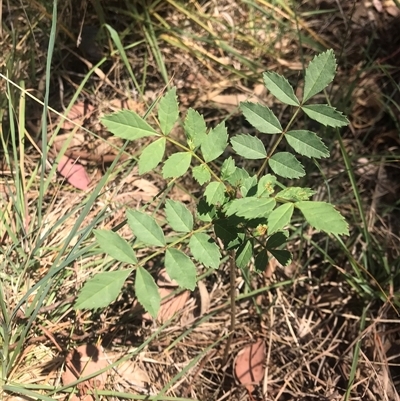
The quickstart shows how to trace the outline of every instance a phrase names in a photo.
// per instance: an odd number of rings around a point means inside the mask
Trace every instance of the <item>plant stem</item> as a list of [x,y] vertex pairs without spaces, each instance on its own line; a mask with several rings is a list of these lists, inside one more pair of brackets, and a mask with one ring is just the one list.
[[235,286],[236,282],[236,272],[235,255],[235,251],[232,250],[230,260],[230,303],[231,311],[230,334],[227,341],[222,361],[222,365],[225,365],[228,359],[230,349],[234,334],[235,329],[236,301],[236,290]]

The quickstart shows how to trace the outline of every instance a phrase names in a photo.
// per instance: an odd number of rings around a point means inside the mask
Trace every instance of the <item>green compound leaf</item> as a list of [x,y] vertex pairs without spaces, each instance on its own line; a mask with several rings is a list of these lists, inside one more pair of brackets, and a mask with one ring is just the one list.
[[254,176],[253,177],[249,177],[244,180],[243,181],[240,187],[240,191],[243,198],[248,197],[255,196],[257,192],[257,178],[258,177]]
[[164,246],[166,245],[165,238],[163,232],[161,228],[157,223],[155,219],[145,213],[135,210],[127,210],[126,214],[127,216],[128,224],[132,231],[136,235],[137,239],[147,245]]
[[135,253],[133,250],[131,245],[117,233],[112,231],[106,230],[93,230],[97,241],[101,249],[106,253],[116,260],[127,263],[136,264],[137,260]]
[[242,269],[246,267],[250,261],[252,256],[253,250],[253,246],[251,241],[250,240],[246,240],[243,244],[240,245],[236,251],[235,259],[236,263],[237,266]]
[[297,178],[301,177],[305,175],[304,169],[302,165],[291,153],[285,152],[280,152],[275,154],[270,158],[268,162],[270,166],[274,173],[285,178]]
[[196,111],[190,108],[187,113],[186,117],[184,121],[184,129],[188,139],[193,143],[194,148],[199,147],[206,138],[206,124],[203,116]]
[[164,137],[155,141],[146,147],[142,152],[139,158],[139,174],[141,175],[156,168],[161,161],[163,157],[165,150],[166,139]]
[[202,233],[194,233],[189,242],[189,246],[194,258],[205,266],[216,269],[220,266],[221,255],[218,247],[209,235]]
[[171,131],[179,116],[179,107],[176,94],[176,87],[168,91],[165,95],[160,101],[158,109],[158,117],[161,129],[164,135],[168,135]]
[[310,197],[315,194],[315,191],[310,189],[311,188],[293,187],[289,187],[281,191],[276,194],[275,198],[280,200],[282,201],[295,202],[309,200]]
[[132,269],[126,269],[124,270],[120,270],[109,272],[105,272],[97,274],[85,283],[78,297],[74,306],[74,309],[78,310],[83,309],[97,309],[106,307],[117,298],[126,279],[132,271]]
[[235,171],[230,175],[226,178],[226,181],[235,187],[242,185],[242,184],[245,180],[249,178],[249,174],[248,173],[245,169],[241,168],[235,167]]
[[262,133],[271,134],[282,133],[282,128],[280,122],[270,109],[266,106],[257,103],[245,102],[240,102],[240,108],[242,111],[248,122]]
[[165,210],[167,220],[172,229],[177,232],[188,232],[192,231],[193,227],[193,217],[191,213],[184,204],[178,201],[167,200]]
[[275,199],[271,198],[259,198],[251,197],[249,198],[241,198],[233,200],[227,207],[226,212],[227,216],[235,215],[249,219],[263,218],[267,218],[275,206],[276,204]]
[[287,234],[286,234],[283,232],[278,232],[274,234],[270,236],[270,237],[267,241],[266,246],[267,250],[269,250],[277,248],[286,243],[287,239]]
[[162,171],[164,179],[169,178],[174,178],[179,177],[185,174],[190,166],[192,155],[188,152],[178,152],[171,155],[165,162]]
[[307,222],[313,227],[324,232],[339,235],[349,235],[348,226],[343,216],[330,204],[325,202],[309,201],[296,202],[295,206],[299,208],[303,214]]
[[292,260],[292,255],[289,251],[285,250],[272,249],[268,251],[277,259],[277,260],[282,266],[286,266],[290,264]]
[[234,173],[236,169],[235,162],[231,156],[229,158],[225,159],[221,167],[221,172],[220,172],[222,181],[223,180],[226,180]]
[[101,119],[102,123],[106,126],[108,130],[118,137],[124,139],[131,140],[135,140],[144,137],[148,136],[159,135],[148,123],[137,114],[132,111],[128,110],[122,110],[122,111],[106,116]]
[[202,221],[207,222],[211,222],[215,217],[217,212],[216,211],[216,207],[207,203],[205,200],[201,199],[198,204],[197,209],[197,218]]
[[169,276],[172,280],[176,280],[179,286],[186,289],[194,290],[196,283],[196,267],[187,255],[182,252],[178,250],[173,248],[169,248],[166,252],[165,260],[165,264],[167,272]]
[[310,99],[311,97],[325,89],[329,83],[331,83],[334,77],[336,69],[336,62],[334,54],[332,49],[314,57],[314,58],[310,63],[306,70],[305,77],[305,83],[303,97],[303,103]]
[[205,190],[204,195],[208,204],[213,205],[219,204],[223,204],[225,199],[225,187],[222,183],[218,182],[212,182],[207,185],[207,186]]
[[261,140],[256,137],[247,134],[235,135],[231,140],[231,144],[236,153],[243,157],[247,159],[264,159],[267,155],[264,145]]
[[211,174],[207,166],[203,164],[204,165],[197,166],[193,168],[192,173],[193,176],[200,185],[202,185],[211,180]]
[[327,148],[320,138],[313,132],[306,130],[294,130],[286,133],[285,137],[290,146],[298,153],[307,157],[322,158],[329,157],[329,152]]
[[305,114],[312,119],[324,125],[324,126],[337,127],[347,126],[349,123],[348,119],[340,112],[334,108],[328,105],[322,104],[314,104],[312,105],[306,105],[302,107]]
[[295,94],[293,88],[290,84],[287,79],[280,75],[274,72],[265,72],[263,75],[264,82],[267,89],[279,100],[283,103],[289,105],[296,106],[301,105]]
[[229,219],[220,219],[214,221],[214,231],[216,236],[222,241],[224,245],[227,250],[235,248],[243,242],[246,236],[244,229],[236,227],[229,223]]
[[135,293],[137,298],[139,302],[144,308],[153,318],[157,317],[160,308],[161,298],[158,288],[153,278],[149,272],[139,265],[136,272],[135,285]]
[[291,218],[294,210],[294,206],[293,203],[286,203],[281,205],[270,213],[268,217],[268,233],[271,234],[281,230],[290,223]]
[[257,192],[256,196],[259,197],[269,197],[270,195],[274,193],[274,188],[277,182],[276,177],[270,174],[266,174],[266,175],[261,177],[257,185]]
[[218,157],[224,152],[228,144],[228,136],[224,121],[213,129],[211,129],[209,133],[203,141],[202,140],[201,149],[205,162],[209,162],[216,159]]
[[254,262],[255,267],[258,272],[262,272],[266,271],[267,268],[269,263],[269,259],[267,251],[264,249],[262,249],[257,255],[255,259],[255,264]]

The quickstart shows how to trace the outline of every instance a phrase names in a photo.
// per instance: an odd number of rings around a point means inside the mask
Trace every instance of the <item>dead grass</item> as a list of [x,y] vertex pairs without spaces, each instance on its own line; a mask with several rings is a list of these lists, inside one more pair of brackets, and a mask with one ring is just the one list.
[[[296,261],[288,268],[274,267],[247,282],[245,277],[237,277],[237,325],[228,362],[223,364],[223,350],[229,328],[229,275],[226,267],[204,276],[199,287],[176,318],[162,326],[142,319],[142,311],[135,305],[130,280],[113,306],[97,312],[75,312],[70,305],[82,284],[104,262],[103,255],[91,250],[92,238],[83,242],[89,250],[63,273],[32,326],[23,349],[7,379],[9,388],[26,389],[23,399],[35,398],[29,391],[64,400],[60,380],[66,353],[76,344],[101,342],[109,361],[127,360],[112,368],[106,387],[98,393],[116,399],[127,397],[142,399],[159,395],[160,399],[255,400],[398,400],[398,333],[399,235],[398,174],[400,93],[399,88],[398,35],[393,33],[399,18],[390,2],[382,4],[381,12],[365,1],[354,2],[314,1],[300,5],[297,10],[262,1],[248,2],[188,2],[187,6],[172,1],[150,2],[147,9],[117,1],[108,3],[92,2],[100,8],[83,10],[69,1],[62,6],[52,80],[51,106],[63,113],[61,103],[68,103],[88,69],[99,60],[90,60],[75,47],[81,21],[96,27],[103,16],[120,34],[124,44],[133,43],[126,52],[139,86],[134,88],[121,58],[116,53],[96,69],[78,97],[94,106],[94,113],[83,123],[85,146],[77,150],[93,152],[95,139],[100,144],[110,139],[98,122],[101,114],[125,107],[144,112],[166,87],[163,67],[178,90],[182,110],[192,107],[202,110],[209,121],[219,121],[232,115],[232,130],[242,131],[244,121],[235,115],[240,101],[255,95],[267,100],[259,88],[260,73],[270,68],[297,82],[303,62],[323,46],[333,47],[339,58],[339,71],[333,97],[347,108],[352,125],[343,135],[343,147],[331,140],[332,159],[321,167],[329,186],[317,180],[322,198],[329,196],[351,222],[352,233],[341,249],[308,231],[292,246]],[[38,230],[25,219],[28,236],[21,234],[19,248],[1,225],[2,265],[7,267],[1,277],[11,309],[47,271],[76,220],[86,196],[55,178],[46,195],[43,225]],[[47,41],[50,28],[50,4],[23,3],[23,14],[18,11],[20,4],[12,1],[10,7],[3,4],[2,25],[16,31],[16,48],[12,47],[11,31],[3,28],[1,69],[11,62],[5,55],[14,55],[12,81],[26,80],[26,89],[42,100]],[[84,222],[86,226],[97,220],[100,228],[113,228],[124,222],[124,207],[136,208],[154,200],[165,184],[155,175],[139,176],[132,160],[119,163]],[[266,375],[252,396],[239,385],[233,373],[234,358],[244,345],[262,337],[267,344]],[[19,227],[12,212],[14,185],[9,166],[3,166],[0,200],[4,218],[14,227]],[[28,253],[43,232],[40,257],[17,269],[22,248]],[[27,180],[31,178],[41,156],[34,147],[27,147],[24,166]],[[106,167],[101,161],[87,160],[93,188],[103,176]],[[184,182],[184,190],[174,187],[173,198],[191,202],[192,183]],[[26,120],[38,128],[37,106],[27,107]],[[32,184],[25,198],[28,209],[38,195],[37,185]],[[99,45],[106,55],[116,49],[114,44],[103,36]],[[343,164],[343,148],[350,159],[351,171]],[[27,323],[23,316],[16,316],[17,329]],[[162,266],[157,259],[148,267],[154,272]],[[23,273],[24,285],[16,285],[14,279]],[[131,146],[126,153],[138,155],[140,150]],[[4,399],[20,399],[9,390]],[[7,129],[7,115],[3,115],[3,131]],[[6,93],[5,80],[1,80],[1,92]],[[4,264],[12,259],[13,268]]]

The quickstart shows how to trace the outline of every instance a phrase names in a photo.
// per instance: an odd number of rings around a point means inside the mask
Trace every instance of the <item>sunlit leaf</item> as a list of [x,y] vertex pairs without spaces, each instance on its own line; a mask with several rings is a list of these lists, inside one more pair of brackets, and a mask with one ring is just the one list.
[[154,169],[161,161],[163,157],[165,150],[166,138],[160,138],[152,143],[142,150],[142,152],[139,158],[139,174],[141,175],[150,171]]
[[154,218],[143,212],[136,210],[127,210],[126,214],[127,216],[128,224],[132,231],[138,239],[140,241],[147,245],[165,246],[165,240],[163,232],[160,226],[159,226]]
[[101,119],[102,123],[106,126],[108,130],[114,134],[114,135],[123,139],[134,140],[144,137],[149,136],[155,135],[159,135],[146,121],[133,111],[127,110],[123,110],[116,113],[112,114],[106,116]]
[[236,168],[235,166],[235,162],[231,156],[229,158],[225,159],[223,163],[222,163],[220,175],[222,180],[226,180],[234,173]]
[[189,140],[193,143],[194,147],[199,147],[206,138],[206,124],[204,118],[201,114],[194,110],[190,108],[187,113],[186,117],[184,121],[184,129],[187,136]]
[[220,123],[219,125],[210,131],[206,137],[202,142],[201,149],[205,162],[209,162],[216,159],[218,157],[224,152],[228,144],[228,137],[227,130],[224,123]]
[[243,168],[235,167],[235,168],[234,172],[227,177],[226,180],[229,183],[233,186],[236,187],[240,186],[248,177],[249,179],[249,173]]
[[175,178],[184,175],[187,171],[190,165],[192,156],[189,152],[178,152],[171,155],[165,162],[162,171],[164,179],[169,178]]
[[210,267],[216,269],[219,267],[221,256],[218,246],[216,244],[209,235],[202,233],[194,233],[189,242],[189,246],[194,258],[205,266]]
[[194,290],[196,283],[196,268],[190,258],[182,252],[176,249],[172,248],[168,248],[166,252],[165,261],[165,265],[167,272],[169,276],[172,280],[176,280],[180,287],[187,289]]
[[297,178],[301,177],[305,175],[304,169],[302,165],[291,153],[287,152],[278,152],[271,157],[268,162],[270,166],[274,173],[285,178]]
[[268,197],[272,194],[274,193],[274,188],[276,184],[277,180],[276,177],[270,174],[266,174],[266,175],[261,177],[257,185],[257,197]]
[[93,278],[89,279],[83,286],[75,303],[74,308],[78,310],[83,309],[97,309],[106,307],[117,298],[126,279],[132,271],[132,269],[127,269],[123,270],[118,270],[110,272],[97,273]]
[[284,189],[276,194],[276,199],[280,199],[281,201],[296,202],[300,201],[309,200],[310,197],[315,194],[315,191],[310,189],[311,188],[296,187],[292,186],[294,187],[289,187]]
[[235,215],[249,219],[254,219],[264,217],[264,218],[268,217],[271,212],[276,205],[275,199],[271,198],[260,198],[250,197],[248,198],[241,198],[233,200],[228,206],[226,212],[227,216]]
[[303,214],[307,222],[316,229],[329,233],[340,235],[349,235],[348,225],[342,215],[330,204],[325,202],[309,201],[296,202],[295,206],[299,208]]
[[248,197],[255,196],[257,193],[257,178],[256,176],[252,176],[245,179],[240,186],[240,190],[242,197]]
[[336,63],[335,56],[332,49],[325,52],[315,56],[306,69],[305,78],[305,83],[303,97],[303,102],[305,102],[311,98],[311,97],[325,89],[329,83],[331,83],[334,77],[336,69]]
[[212,182],[207,185],[207,186],[204,193],[207,203],[211,205],[215,205],[219,203],[221,204],[224,202],[225,196],[225,187],[222,183],[218,182]]
[[161,298],[159,293],[158,288],[153,278],[149,272],[139,265],[136,272],[135,285],[135,293],[137,298],[140,303],[149,314],[154,318],[156,318],[159,311],[160,307]]
[[324,125],[324,126],[337,127],[347,126],[349,123],[348,119],[340,112],[334,108],[328,105],[322,104],[314,104],[312,105],[306,105],[302,107],[305,114],[312,119]]
[[240,108],[247,120],[253,127],[257,128],[260,132],[268,134],[274,134],[282,132],[282,128],[280,122],[270,109],[266,106],[257,103],[245,102],[240,103]]
[[115,259],[122,262],[135,264],[137,261],[136,257],[131,245],[117,233],[110,230],[93,230],[97,241],[99,244],[101,249]]
[[231,138],[231,142],[232,146],[236,153],[245,158],[250,159],[264,159],[267,154],[264,145],[261,140],[256,137],[246,134],[240,134],[242,135],[237,135]]
[[167,221],[173,230],[179,232],[190,232],[193,228],[193,217],[191,213],[184,204],[178,201],[167,200],[165,209]]
[[289,224],[294,210],[294,206],[293,203],[286,203],[281,205],[270,213],[268,217],[268,234],[272,234],[282,229]]
[[202,164],[202,165],[194,167],[192,171],[193,176],[200,185],[202,185],[211,180],[211,173],[206,165]]
[[280,75],[274,72],[265,72],[263,75],[264,83],[268,90],[279,100],[283,103],[294,106],[298,106],[300,103],[295,94],[293,88],[289,83],[287,79]]
[[179,108],[176,93],[176,88],[174,87],[173,89],[169,90],[161,100],[160,99],[158,110],[158,116],[161,129],[164,135],[168,135],[172,129],[177,120],[179,116]]
[[206,200],[201,199],[198,204],[197,209],[197,218],[201,221],[207,222],[211,222],[214,218],[216,215],[216,207],[213,205],[211,205],[205,201]]
[[309,157],[320,158],[329,157],[329,152],[327,148],[320,138],[313,132],[305,130],[294,130],[286,133],[285,137],[290,146],[298,153],[305,156]]

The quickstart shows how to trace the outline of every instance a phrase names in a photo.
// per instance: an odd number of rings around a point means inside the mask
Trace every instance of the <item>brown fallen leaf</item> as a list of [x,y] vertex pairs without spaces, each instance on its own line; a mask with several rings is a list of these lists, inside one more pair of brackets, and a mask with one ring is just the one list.
[[[68,132],[68,133],[57,135],[54,139],[52,146],[52,149],[58,154],[66,142],[68,141],[68,147],[69,149],[73,148],[77,148],[79,149],[85,146],[86,141],[84,133],[78,132],[73,133],[74,132]],[[52,140],[51,139],[52,134],[48,136],[48,141]],[[73,134],[72,139],[71,137],[72,133]]]
[[[159,294],[163,300],[161,303],[160,309],[156,320],[162,324],[171,318],[185,306],[188,300],[190,295],[189,291],[184,291],[174,296],[167,299],[164,299],[169,296],[174,290],[170,288],[159,287]],[[152,320],[152,316],[148,313],[144,313],[142,317],[146,320]]]
[[258,341],[252,344],[245,346],[238,354],[235,361],[235,374],[239,382],[247,389],[249,393],[252,393],[254,389],[254,385],[260,383],[264,376],[265,369],[264,365],[266,354],[265,342],[260,338]]
[[146,371],[137,366],[135,362],[131,360],[128,360],[117,366],[116,370],[121,378],[115,380],[123,380],[131,386],[145,389],[144,388],[151,382],[149,377]]
[[57,167],[57,171],[64,177],[65,177],[67,181],[77,189],[86,190],[90,183],[90,179],[84,167],[69,157],[64,155],[61,158]]
[[[102,351],[98,346],[91,344],[86,344],[72,350],[66,358],[66,369],[62,376],[62,381],[64,386],[68,385],[80,378],[86,376],[93,374],[106,367],[108,363]],[[77,386],[79,390],[79,395],[74,395],[70,400],[77,401],[89,401],[94,400],[92,396],[87,394],[88,390],[100,389],[104,388],[108,376],[108,372],[104,372],[80,383]]]
[[91,105],[82,101],[80,101],[72,106],[69,112],[66,116],[70,121],[64,119],[61,126],[62,129],[71,130],[77,125],[82,125],[84,121],[89,118],[94,111],[94,107]]

